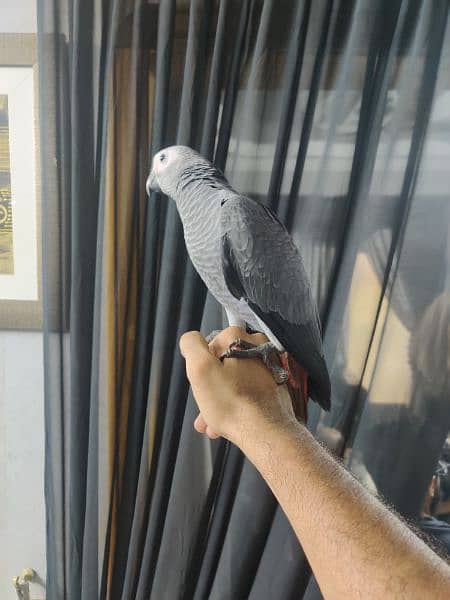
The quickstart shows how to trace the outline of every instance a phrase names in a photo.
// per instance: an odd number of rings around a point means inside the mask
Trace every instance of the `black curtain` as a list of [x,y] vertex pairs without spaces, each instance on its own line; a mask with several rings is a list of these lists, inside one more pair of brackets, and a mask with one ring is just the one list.
[[333,385],[332,411],[324,415],[313,405],[309,425],[373,492],[382,495],[407,517],[417,517],[435,463],[450,426],[449,395],[449,287],[450,32],[448,0],[241,0],[41,0],[38,4],[39,85],[44,304],[47,548],[47,597],[51,599],[265,599],[313,598],[319,594],[304,554],[287,521],[261,477],[236,448],[223,440],[210,442],[191,429],[196,413],[177,342],[183,331],[200,328],[205,333],[223,324],[221,309],[205,289],[186,257],[182,228],[173,203],[160,195],[145,196],[145,181],[153,153],[168,144],[189,144],[217,163],[237,190],[270,205],[283,219],[301,249],[322,316],[325,350]]

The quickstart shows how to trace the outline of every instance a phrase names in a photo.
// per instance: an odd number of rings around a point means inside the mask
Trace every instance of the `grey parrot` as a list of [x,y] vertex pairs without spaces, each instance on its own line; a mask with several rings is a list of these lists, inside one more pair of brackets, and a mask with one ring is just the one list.
[[235,341],[221,359],[229,357],[259,357],[265,362],[278,384],[289,382],[293,388],[299,388],[305,411],[308,396],[326,410],[330,409],[330,381],[322,349],[320,320],[300,253],[287,230],[274,214],[262,204],[233,190],[221,172],[209,161],[187,146],[170,146],[154,154],[151,171],[146,183],[146,192],[160,191],[174,200],[183,225],[185,242],[191,261],[209,290],[225,310],[229,324],[265,333],[269,342],[257,346],[240,339]]

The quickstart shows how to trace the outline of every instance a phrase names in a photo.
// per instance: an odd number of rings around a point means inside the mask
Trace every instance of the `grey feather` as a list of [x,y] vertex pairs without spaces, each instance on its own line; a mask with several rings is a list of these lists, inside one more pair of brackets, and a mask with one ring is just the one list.
[[250,199],[241,196],[232,198],[223,203],[220,224],[222,237],[227,236],[233,248],[242,283],[248,299],[257,304],[265,312],[276,312],[285,320],[298,325],[310,325],[312,338],[317,347],[321,347],[321,334],[320,323],[308,278],[298,249],[286,229],[272,213],[262,205]]

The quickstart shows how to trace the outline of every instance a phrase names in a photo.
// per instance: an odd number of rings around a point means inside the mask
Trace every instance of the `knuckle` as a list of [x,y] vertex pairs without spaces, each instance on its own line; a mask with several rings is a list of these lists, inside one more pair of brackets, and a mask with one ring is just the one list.
[[216,338],[209,344],[210,353],[211,352],[214,356],[219,357],[223,354],[228,346],[227,345],[223,340]]
[[217,337],[224,343],[227,343],[228,345],[237,338],[241,337],[246,335],[246,331],[236,326],[229,326],[221,332],[220,336]]
[[262,344],[268,341],[268,339],[266,335],[262,333],[256,333],[248,336],[248,340],[257,345]]
[[209,347],[212,352],[217,356],[219,356],[225,352],[231,343],[232,343],[238,338],[244,339],[248,339],[249,337],[246,331],[236,326],[230,326],[220,332],[217,336],[211,343]]

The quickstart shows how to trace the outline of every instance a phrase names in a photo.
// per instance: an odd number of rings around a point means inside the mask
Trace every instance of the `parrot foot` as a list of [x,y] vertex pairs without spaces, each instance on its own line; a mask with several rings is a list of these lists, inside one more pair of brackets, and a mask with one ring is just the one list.
[[221,330],[212,330],[205,338],[205,339],[208,344],[212,342],[221,332]]
[[228,350],[220,357],[220,361],[226,358],[260,358],[270,371],[276,383],[280,385],[287,383],[289,379],[289,375],[287,370],[280,366],[278,357],[282,354],[273,344],[269,342],[258,345],[255,345],[243,339],[236,339],[228,348]]

